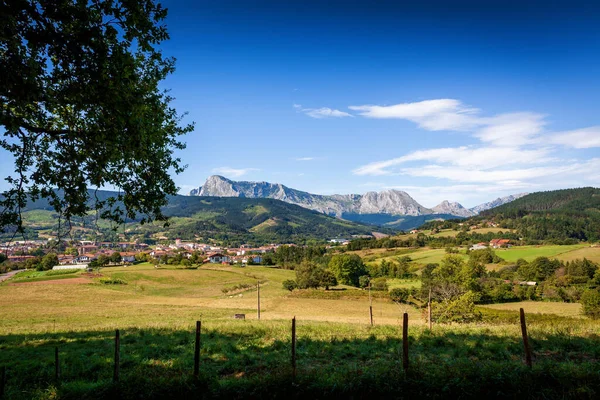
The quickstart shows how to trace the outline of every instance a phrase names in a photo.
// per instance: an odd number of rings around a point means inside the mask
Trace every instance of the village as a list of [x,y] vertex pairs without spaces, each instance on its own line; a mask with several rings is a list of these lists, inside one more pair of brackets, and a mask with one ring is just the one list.
[[126,265],[146,261],[153,261],[166,264],[170,258],[190,260],[197,264],[204,263],[229,264],[245,265],[262,263],[264,254],[275,251],[281,244],[273,244],[257,247],[253,247],[246,245],[228,248],[210,244],[193,242],[176,239],[173,243],[156,245],[151,246],[137,241],[109,242],[98,242],[86,240],[64,243],[61,247],[44,240],[21,241],[7,242],[0,245],[0,252],[9,263],[24,263],[31,262],[50,253],[57,253],[57,249],[65,249],[57,254],[57,264],[53,269],[84,269],[95,261],[104,258],[111,264]]

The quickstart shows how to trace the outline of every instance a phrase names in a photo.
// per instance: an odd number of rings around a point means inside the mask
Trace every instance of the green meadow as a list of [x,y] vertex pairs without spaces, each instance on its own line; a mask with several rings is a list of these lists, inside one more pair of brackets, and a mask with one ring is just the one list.
[[[600,351],[600,323],[581,316],[574,304],[525,302],[481,307],[485,322],[474,324],[435,325],[429,332],[421,310],[406,305],[399,306],[375,294],[372,299],[374,326],[369,325],[369,296],[364,292],[340,286],[327,292],[323,290],[290,293],[282,288],[281,282],[294,276],[293,271],[264,267],[203,266],[197,269],[165,268],[143,265],[101,269],[101,277],[91,277],[84,273],[64,273],[58,281],[46,272],[24,276],[0,284],[0,366],[7,367],[6,399],[74,399],[247,398],[327,398],[352,394],[356,398],[370,397],[487,398],[594,398],[600,394],[600,381],[597,368]],[[531,370],[525,365],[517,311],[521,306],[526,310],[535,363]],[[202,321],[200,377],[192,377],[194,354],[194,327],[197,320]],[[409,370],[402,369],[402,313],[409,313]],[[120,382],[113,384],[114,329],[121,330]],[[297,375],[291,376],[291,319],[295,316],[297,321]],[[54,377],[54,348],[59,348],[61,375],[58,383]],[[418,281],[390,280],[389,287],[417,287]],[[257,291],[255,285],[260,280],[261,320],[256,319]],[[238,313],[246,314],[245,321],[231,318]]]

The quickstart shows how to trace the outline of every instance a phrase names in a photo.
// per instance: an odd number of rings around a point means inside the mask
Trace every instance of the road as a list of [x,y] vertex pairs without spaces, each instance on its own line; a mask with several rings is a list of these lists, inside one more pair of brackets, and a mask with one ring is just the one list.
[[10,278],[16,274],[24,270],[14,270],[4,274],[0,274],[0,282],[2,282]]

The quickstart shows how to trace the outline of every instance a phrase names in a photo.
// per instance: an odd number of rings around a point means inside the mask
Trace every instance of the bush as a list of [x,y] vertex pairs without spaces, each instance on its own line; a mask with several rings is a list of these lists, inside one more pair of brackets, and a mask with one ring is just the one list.
[[284,280],[282,284],[284,289],[285,289],[291,292],[292,291],[298,288],[296,281],[292,280]]
[[64,269],[60,270],[51,270],[46,273],[46,276],[54,276],[61,275],[72,274],[76,273],[80,271],[80,269]]
[[371,281],[371,287],[373,290],[386,291],[388,290],[388,286],[387,283],[386,278],[376,278]]
[[478,299],[478,296],[473,292],[470,291],[456,298],[432,303],[432,320],[436,322],[473,322],[481,320],[482,316],[480,312],[475,309],[475,303]]
[[366,288],[369,286],[370,278],[368,275],[364,275],[359,277],[359,287],[362,288]]
[[408,301],[409,295],[410,293],[408,289],[398,288],[394,288],[396,289],[392,289],[389,293],[389,296],[392,301],[398,303],[402,303],[406,304]]
[[102,278],[100,279],[100,283],[108,285],[126,285],[127,283],[125,280],[117,278],[112,278],[108,277],[106,278]]

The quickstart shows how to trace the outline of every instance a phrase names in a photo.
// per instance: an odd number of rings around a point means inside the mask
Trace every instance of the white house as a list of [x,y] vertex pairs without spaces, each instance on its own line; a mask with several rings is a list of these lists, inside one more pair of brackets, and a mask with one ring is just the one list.
[[226,263],[230,262],[230,257],[221,253],[213,253],[208,256],[209,262],[212,263]]

